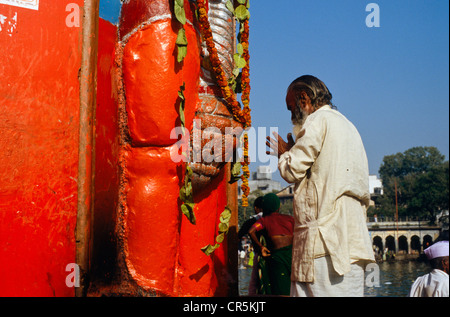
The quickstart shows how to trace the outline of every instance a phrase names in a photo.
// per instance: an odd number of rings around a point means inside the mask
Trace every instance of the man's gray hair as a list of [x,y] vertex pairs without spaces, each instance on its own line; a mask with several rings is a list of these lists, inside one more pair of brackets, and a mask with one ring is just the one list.
[[311,101],[312,106],[316,109],[328,104],[335,109],[337,108],[331,102],[332,98],[332,94],[327,87],[322,81],[315,77],[311,75],[304,75],[294,80],[288,87],[288,92],[292,91],[295,93],[297,104],[299,103],[300,94],[303,90],[307,94]]

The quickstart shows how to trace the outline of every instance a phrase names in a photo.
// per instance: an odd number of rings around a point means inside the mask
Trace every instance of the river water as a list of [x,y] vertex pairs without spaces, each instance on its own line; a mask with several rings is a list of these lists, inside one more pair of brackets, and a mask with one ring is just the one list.
[[[375,278],[370,278],[371,281],[374,281],[375,286],[368,286],[366,282],[364,297],[407,297],[411,287],[416,278],[419,276],[429,273],[431,270],[428,265],[422,262],[414,261],[398,261],[394,262],[385,262],[377,264],[379,273]],[[241,268],[239,271],[239,292],[241,296],[246,296],[248,293],[248,285],[251,273],[251,268]],[[371,271],[366,270],[366,277],[370,274],[374,274],[378,271],[373,266]],[[345,293],[341,296],[345,297]]]

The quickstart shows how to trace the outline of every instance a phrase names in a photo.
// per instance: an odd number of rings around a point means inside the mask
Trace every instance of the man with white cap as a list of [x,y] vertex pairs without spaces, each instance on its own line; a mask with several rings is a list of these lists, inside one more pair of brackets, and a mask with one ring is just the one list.
[[433,269],[430,273],[416,279],[411,288],[409,296],[412,297],[449,297],[449,241],[440,241],[425,249],[424,251]]

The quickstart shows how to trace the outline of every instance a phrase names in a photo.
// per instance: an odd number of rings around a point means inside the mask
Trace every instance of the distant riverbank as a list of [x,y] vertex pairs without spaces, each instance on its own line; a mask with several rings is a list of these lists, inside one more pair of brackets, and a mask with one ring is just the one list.
[[426,258],[424,254],[420,254],[420,255],[416,253],[412,254],[405,254],[401,253],[399,254],[389,253],[383,256],[381,255],[376,255],[375,258],[377,263],[389,262],[400,261],[413,261],[426,262]]
[[[426,262],[418,260],[416,254],[416,260],[412,259],[406,260],[400,260],[397,256],[397,260],[385,261],[381,263],[377,263],[379,270],[378,284],[375,286],[365,286],[364,295],[366,297],[407,297],[411,287],[416,278],[422,275],[429,273],[431,269]],[[252,269],[243,267],[244,268],[239,269],[239,295],[244,296],[248,295],[248,285]],[[344,298],[347,295],[343,294]]]

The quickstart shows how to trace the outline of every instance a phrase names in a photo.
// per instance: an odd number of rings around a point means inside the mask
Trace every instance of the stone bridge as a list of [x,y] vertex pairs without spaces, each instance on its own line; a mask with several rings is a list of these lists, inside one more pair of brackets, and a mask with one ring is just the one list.
[[439,225],[430,225],[428,221],[399,221],[398,223],[395,221],[383,221],[381,222],[370,219],[367,224],[372,241],[372,244],[378,248],[379,252],[383,250],[387,250],[395,252],[395,254],[420,254],[439,236],[441,229]]

